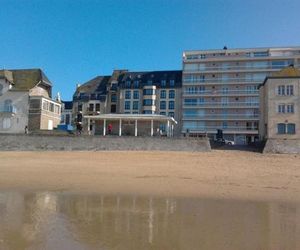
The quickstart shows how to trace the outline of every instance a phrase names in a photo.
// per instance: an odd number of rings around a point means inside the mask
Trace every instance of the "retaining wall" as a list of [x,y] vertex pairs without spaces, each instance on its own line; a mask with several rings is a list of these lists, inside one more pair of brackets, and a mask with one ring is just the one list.
[[273,153],[292,154],[300,154],[300,140],[298,139],[291,139],[287,140],[279,139],[268,139],[264,148],[263,153]]
[[46,150],[53,151],[76,151],[74,150],[83,151],[117,150],[127,151],[128,150],[135,151],[139,150],[174,151],[211,151],[209,140],[206,138],[197,139],[191,138],[171,138],[149,137],[129,137],[108,136],[104,137],[94,136],[65,136],[43,135],[8,135],[0,134],[0,151],[42,151]]

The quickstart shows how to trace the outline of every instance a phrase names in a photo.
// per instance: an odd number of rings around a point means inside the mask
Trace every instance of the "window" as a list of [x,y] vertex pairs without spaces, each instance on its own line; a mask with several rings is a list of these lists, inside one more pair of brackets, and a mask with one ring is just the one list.
[[77,117],[77,122],[82,122],[82,114],[78,114]]
[[166,80],[161,80],[161,87],[166,87]]
[[254,52],[253,55],[255,57],[265,57],[269,55],[269,53],[267,52]]
[[294,104],[288,104],[287,107],[287,113],[294,113]]
[[98,112],[100,112],[100,103],[96,103],[95,107],[95,111]]
[[150,110],[145,110],[144,109],[143,114],[154,114],[154,111]]
[[3,86],[4,85],[0,84],[0,97],[3,93]]
[[166,90],[161,90],[160,93],[160,98],[162,99],[166,98]]
[[174,99],[175,97],[175,90],[169,90],[169,97],[170,99]]
[[285,86],[284,85],[280,85],[279,87],[278,85],[278,95],[285,95]]
[[278,125],[277,123],[277,128],[278,132],[276,133],[281,134],[285,134],[286,129],[286,125],[283,123],[279,123]]
[[144,89],[143,91],[143,95],[155,95],[155,90],[153,89]]
[[175,108],[175,104],[174,101],[169,101],[169,109],[173,110]]
[[143,101],[143,105],[146,106],[154,106],[155,105],[155,101],[151,99],[144,99]]
[[65,124],[70,124],[70,114],[66,114],[65,119]]
[[175,80],[170,80],[170,87],[174,87],[175,85]]
[[132,87],[131,86],[131,81],[126,81],[125,83],[125,87],[128,88]]
[[4,110],[7,112],[12,112],[12,100],[8,99],[4,101]]
[[139,99],[139,91],[137,90],[136,89],[133,93],[133,98],[135,99]]
[[169,112],[168,115],[169,117],[173,117],[173,119],[175,115],[174,112]]
[[90,112],[94,111],[94,105],[95,104],[91,103],[89,105],[89,111],[92,111]]
[[[78,110],[79,112],[82,111],[82,104],[78,104]],[[45,105],[46,107],[48,103],[44,102],[45,103],[47,104]],[[44,109],[44,106],[43,107]]]
[[166,109],[166,101],[160,101],[160,109]]
[[116,94],[112,94],[111,97],[111,102],[116,102],[117,101],[117,97]]
[[184,105],[191,106],[197,105],[197,99],[184,99]]
[[130,110],[130,101],[125,101],[125,110]]
[[152,80],[148,80],[147,82],[147,86],[151,86],[153,83],[153,81]]
[[287,85],[286,88],[286,93],[289,97],[290,96],[294,95],[294,86],[292,85]]
[[285,104],[279,104],[278,107],[278,113],[285,113]]
[[139,101],[133,101],[133,110],[138,110],[139,108]]
[[126,90],[125,93],[125,99],[130,99],[131,97],[131,91],[130,90]]
[[287,134],[295,134],[295,125],[296,124],[291,123],[287,124]]
[[135,81],[134,82],[134,88],[139,88],[139,81],[137,80]]
[[3,121],[3,129],[9,129],[11,126],[11,119],[9,118],[4,118]]
[[166,115],[166,112],[160,112],[160,115]]

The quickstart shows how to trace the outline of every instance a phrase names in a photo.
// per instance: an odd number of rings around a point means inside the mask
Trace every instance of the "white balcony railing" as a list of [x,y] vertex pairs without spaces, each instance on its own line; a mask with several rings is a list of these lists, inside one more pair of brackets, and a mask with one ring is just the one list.
[[204,131],[202,132],[211,131],[215,131],[219,129],[223,130],[224,131],[256,131],[259,129],[256,127],[238,126],[226,126],[228,127],[220,126],[201,126],[203,127],[197,126],[183,126],[183,131],[185,131],[189,130],[190,132],[193,131]]
[[192,119],[198,120],[196,119],[206,120],[215,119],[220,120],[235,119],[233,120],[246,119],[253,119],[257,120],[259,119],[259,115],[257,114],[206,114],[202,115],[188,114],[184,114],[183,117],[183,119],[190,120],[194,120]]
[[184,106],[194,107],[201,106],[203,107],[208,106],[219,106],[223,107],[234,106],[241,106],[258,107],[259,105],[259,103],[257,102],[229,102],[225,103],[221,102],[205,102],[201,103],[184,103]]
[[228,83],[226,84],[233,83],[247,83],[245,82],[254,83],[261,83],[264,81],[265,77],[261,78],[223,78],[219,78],[201,79],[191,79],[183,78],[183,84],[185,83],[189,84],[204,83],[219,83],[223,84]]
[[220,90],[208,90],[206,91],[185,91],[184,90],[183,95],[258,95],[260,91],[256,90]]

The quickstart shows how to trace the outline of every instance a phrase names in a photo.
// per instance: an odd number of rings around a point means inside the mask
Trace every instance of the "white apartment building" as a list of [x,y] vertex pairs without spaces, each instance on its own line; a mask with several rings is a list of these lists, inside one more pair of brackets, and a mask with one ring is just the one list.
[[183,54],[182,109],[182,133],[199,134],[208,134],[211,138],[215,138],[218,130],[222,130],[223,136],[226,139],[234,140],[236,144],[245,144],[253,142],[258,139],[259,107],[259,93],[258,88],[263,82],[266,77],[277,71],[289,65],[300,66],[300,47],[264,48],[236,49],[227,49],[225,46],[222,50],[208,50],[186,51]]

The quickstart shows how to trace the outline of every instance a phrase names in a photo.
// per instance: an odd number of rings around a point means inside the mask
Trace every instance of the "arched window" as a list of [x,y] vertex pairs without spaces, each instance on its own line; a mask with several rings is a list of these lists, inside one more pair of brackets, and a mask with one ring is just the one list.
[[12,100],[8,99],[4,101],[4,110],[7,112],[12,112]]
[[3,93],[3,86],[4,85],[0,84],[0,97]]

